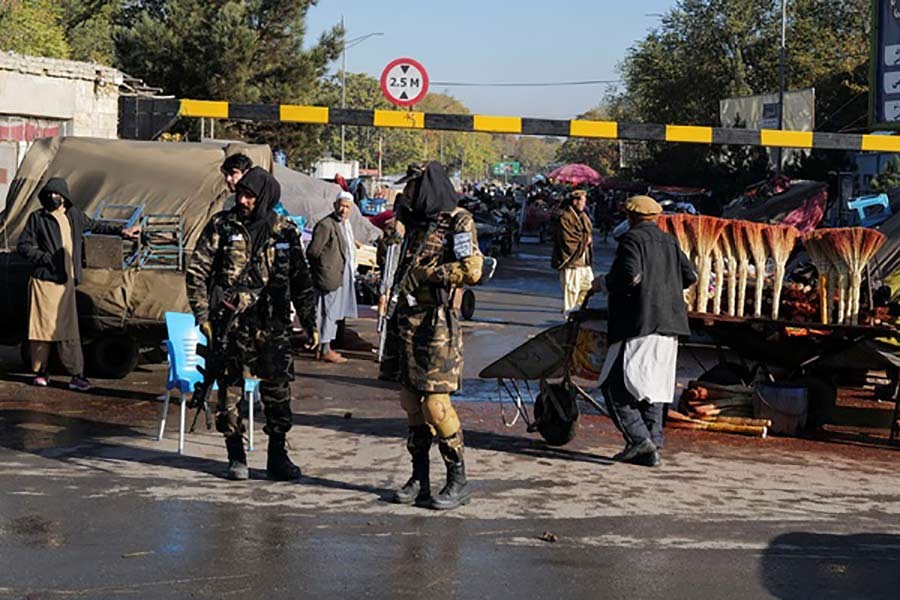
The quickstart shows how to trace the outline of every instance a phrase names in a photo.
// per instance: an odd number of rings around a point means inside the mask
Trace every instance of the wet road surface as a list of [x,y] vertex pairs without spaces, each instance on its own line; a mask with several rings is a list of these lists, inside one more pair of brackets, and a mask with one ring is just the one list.
[[[122,381],[98,381],[95,394],[29,387],[11,352],[3,353],[0,412],[0,598],[356,598],[897,598],[900,593],[900,486],[897,449],[859,439],[830,441],[740,438],[681,430],[668,432],[664,466],[654,470],[611,463],[622,442],[606,417],[584,414],[577,439],[564,448],[550,449],[520,424],[505,428],[491,399],[497,384],[478,382],[477,371],[524,340],[561,320],[559,285],[547,264],[548,247],[522,245],[516,256],[504,261],[492,285],[477,292],[476,320],[465,324],[467,368],[459,412],[465,428],[473,502],[447,514],[387,503],[390,491],[409,476],[404,444],[405,424],[393,386],[375,381],[376,367],[367,348],[346,353],[355,360],[341,366],[317,364],[304,357],[297,359],[291,453],[305,470],[299,484],[265,481],[265,436],[257,422],[257,449],[249,454],[253,480],[235,483],[220,478],[226,464],[220,436],[204,430],[189,435],[184,456],[176,453],[177,405],[171,408],[167,438],[155,440],[166,368],[148,364]],[[443,479],[436,448],[432,453],[434,486]],[[373,323],[364,319],[354,325],[371,342]]]

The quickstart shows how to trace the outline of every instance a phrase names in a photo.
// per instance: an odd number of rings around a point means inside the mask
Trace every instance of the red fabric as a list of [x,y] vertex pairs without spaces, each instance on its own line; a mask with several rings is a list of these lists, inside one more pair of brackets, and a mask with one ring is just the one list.
[[374,216],[369,216],[368,218],[373,225],[377,227],[383,231],[388,221],[394,218],[394,212],[391,210],[386,210]]
[[782,224],[794,226],[803,234],[807,233],[815,229],[824,217],[828,194],[827,187],[823,187],[820,192],[806,199],[800,207],[791,212],[783,219]]
[[334,178],[334,183],[340,186],[344,192],[350,192],[349,187],[346,181],[340,174],[336,174]]
[[554,180],[575,185],[586,183],[593,185],[599,185],[602,181],[602,177],[593,169],[587,165],[575,163],[564,166],[557,169],[550,173],[548,177]]

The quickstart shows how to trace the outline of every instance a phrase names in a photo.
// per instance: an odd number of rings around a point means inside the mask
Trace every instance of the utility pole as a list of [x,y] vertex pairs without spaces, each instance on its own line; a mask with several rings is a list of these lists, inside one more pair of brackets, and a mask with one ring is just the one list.
[[[348,41],[346,39],[346,32],[343,15],[341,18],[341,27],[344,31],[344,40],[342,46],[341,89],[341,109],[346,108],[346,50],[351,47],[371,37],[384,35],[383,32],[373,32]],[[341,162],[345,161],[345,126],[341,124]]]
[[[784,103],[785,81],[786,32],[786,0],[781,0],[782,23],[781,30],[781,42],[779,60],[779,87],[778,130],[784,130]],[[779,146],[776,153],[776,176],[781,176],[782,172],[783,152],[783,148]]]
[[[344,36],[342,46],[342,50],[341,89],[341,107],[342,109],[346,108],[346,51],[347,47],[346,38],[346,32],[343,15],[341,18],[341,28],[344,32]],[[345,127],[342,123],[341,128],[341,162],[343,163],[345,159]]]
[[383,136],[381,132],[379,132],[378,151],[378,176],[379,184],[381,184],[382,176],[382,168],[383,146]]

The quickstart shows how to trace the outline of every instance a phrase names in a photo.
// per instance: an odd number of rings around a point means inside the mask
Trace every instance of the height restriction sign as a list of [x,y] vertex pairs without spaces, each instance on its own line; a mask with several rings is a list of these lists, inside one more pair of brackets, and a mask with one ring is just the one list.
[[404,107],[413,105],[422,100],[428,91],[429,79],[424,67],[418,61],[408,58],[399,58],[392,61],[387,65],[382,73],[380,82],[383,93],[390,102],[398,106]]

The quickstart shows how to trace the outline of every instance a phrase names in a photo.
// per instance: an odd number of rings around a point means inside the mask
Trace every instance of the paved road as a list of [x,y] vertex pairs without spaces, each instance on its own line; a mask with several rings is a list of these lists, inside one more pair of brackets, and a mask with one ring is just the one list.
[[[669,432],[663,467],[653,470],[610,463],[621,442],[606,417],[585,414],[578,437],[564,449],[549,449],[520,425],[505,429],[494,405],[485,402],[488,387],[474,380],[480,367],[560,319],[558,285],[546,265],[547,248],[523,245],[515,258],[504,261],[492,286],[478,291],[477,320],[466,325],[467,362],[464,401],[460,404],[475,495],[472,504],[447,514],[386,503],[390,489],[406,480],[408,464],[402,442],[405,426],[391,386],[374,381],[375,366],[366,350],[352,354],[356,359],[341,368],[298,358],[291,445],[305,472],[300,483],[276,483],[263,480],[265,435],[257,429],[258,449],[249,455],[254,480],[234,484],[219,478],[225,464],[220,437],[204,431],[189,436],[185,456],[176,455],[174,410],[165,441],[154,439],[165,369],[147,365],[123,381],[99,381],[95,395],[30,388],[7,352],[0,397],[0,598],[221,598],[225,597],[420,598],[897,598],[900,593],[900,489],[897,450],[864,444],[773,439],[759,440],[681,431]],[[354,324],[370,340],[371,321]]]

